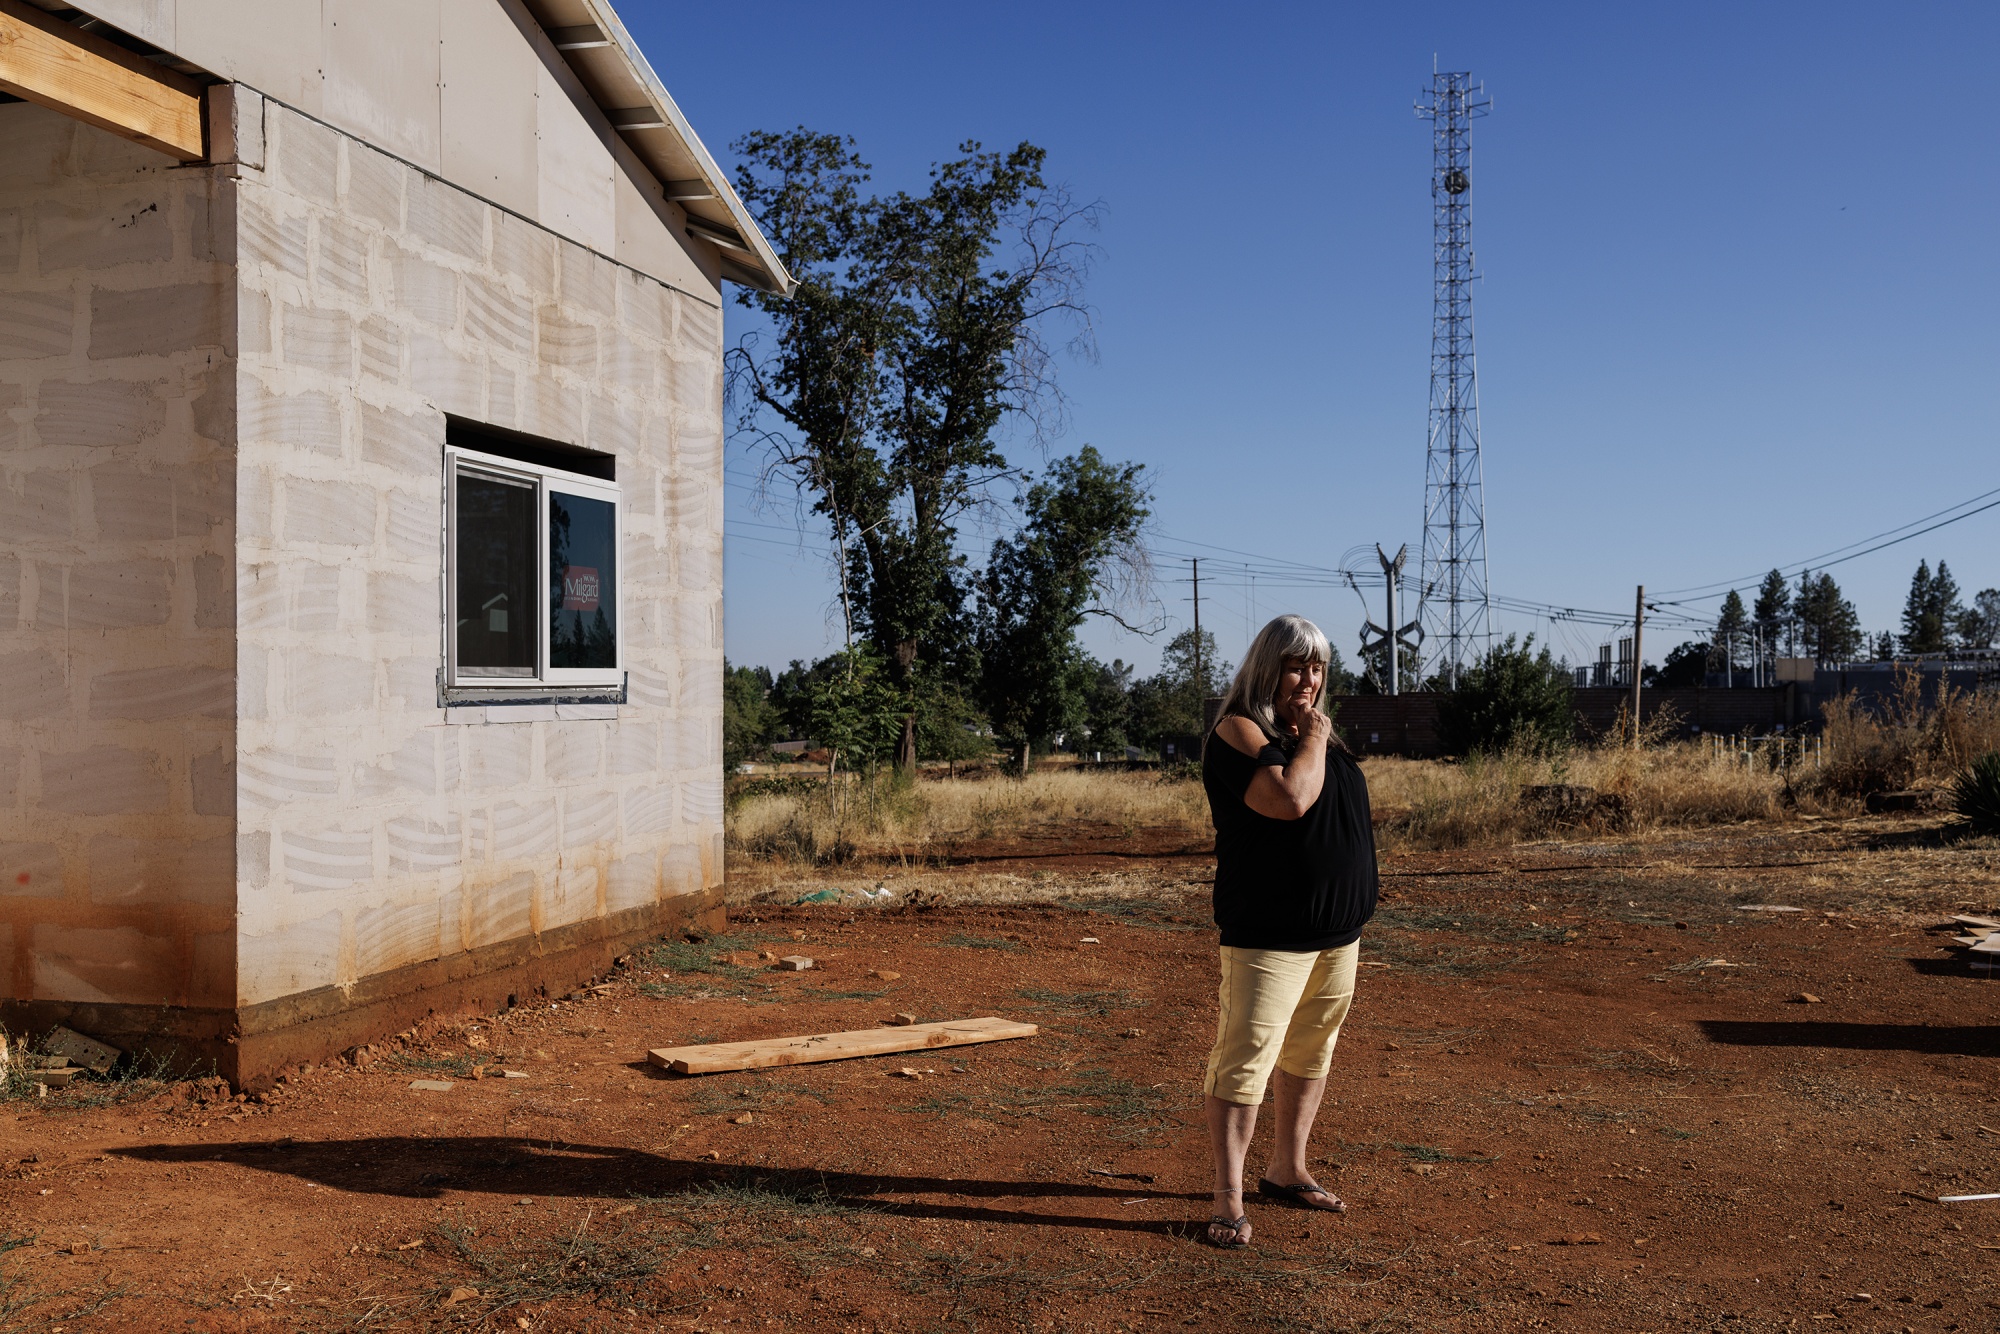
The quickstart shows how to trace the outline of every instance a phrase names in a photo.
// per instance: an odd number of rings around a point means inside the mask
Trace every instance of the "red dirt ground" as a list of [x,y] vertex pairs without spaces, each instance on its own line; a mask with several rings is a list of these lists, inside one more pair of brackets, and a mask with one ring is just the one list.
[[[1092,897],[1097,862],[1045,866],[1037,891],[1072,902],[877,910],[751,905],[723,940],[644,951],[588,999],[542,1002],[291,1079],[263,1106],[196,1084],[86,1089],[0,1105],[0,1248],[0,1305],[0,1330],[1138,1330],[1170,1326],[1304,1330],[1989,1330],[2000,1328],[2000,1202],[1940,1205],[1934,1196],[2000,1188],[1999,988],[1948,959],[1932,926],[1995,897],[1995,854],[1942,848],[1920,830],[1860,823],[1738,831],[1674,843],[1564,844],[1390,859],[1358,997],[1316,1136],[1324,1179],[1352,1204],[1339,1218],[1252,1202],[1256,1247],[1223,1255],[1190,1240],[1209,1203],[1198,1082],[1213,1023],[1213,948],[1197,860],[1139,857],[1117,868],[1154,885],[1142,898]],[[897,1010],[927,1019],[997,1014],[1042,1024],[1039,1037],[966,1049],[742,1074],[670,1078],[645,1064],[649,1047],[873,1026]],[[805,974],[767,972],[758,950],[817,958]],[[967,870],[917,878],[946,897]],[[449,1093],[411,1091],[426,1076],[454,1080]],[[1755,901],[1808,909],[1785,914],[1736,910]],[[528,1078],[466,1078],[476,1065]]]

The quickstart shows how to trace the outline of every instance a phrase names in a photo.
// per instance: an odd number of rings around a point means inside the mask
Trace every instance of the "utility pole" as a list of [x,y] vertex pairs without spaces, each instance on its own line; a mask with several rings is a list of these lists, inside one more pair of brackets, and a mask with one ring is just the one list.
[[1206,687],[1202,659],[1202,645],[1199,608],[1199,558],[1190,558],[1193,575],[1193,605],[1195,682],[1205,711]]
[[1400,608],[1399,590],[1400,577],[1407,558],[1407,544],[1401,547],[1396,557],[1390,559],[1377,543],[1378,558],[1383,571],[1386,593],[1385,626],[1378,626],[1371,622],[1364,625],[1362,650],[1364,658],[1378,648],[1382,651],[1385,677],[1381,687],[1386,695],[1393,696],[1400,694],[1400,652],[1407,649],[1414,659],[1419,656],[1424,634],[1420,619],[1398,627]]
[[1638,585],[1635,602],[1635,627],[1633,639],[1632,679],[1631,686],[1631,708],[1634,750],[1638,749],[1640,744],[1640,723],[1641,685],[1643,658],[1643,620],[1645,609],[1643,585]]

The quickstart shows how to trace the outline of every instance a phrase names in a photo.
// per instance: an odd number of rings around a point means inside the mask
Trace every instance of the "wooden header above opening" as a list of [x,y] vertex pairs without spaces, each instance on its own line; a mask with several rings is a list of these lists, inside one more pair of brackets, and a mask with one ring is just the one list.
[[17,0],[0,0],[0,90],[75,118],[187,162],[203,160],[205,154],[200,83]]

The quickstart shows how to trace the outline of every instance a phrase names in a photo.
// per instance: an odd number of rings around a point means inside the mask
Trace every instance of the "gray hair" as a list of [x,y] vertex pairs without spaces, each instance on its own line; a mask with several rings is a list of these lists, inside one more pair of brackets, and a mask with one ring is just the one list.
[[[1219,717],[1242,716],[1254,722],[1272,743],[1288,746],[1296,740],[1279,727],[1274,704],[1286,658],[1295,658],[1330,666],[1331,647],[1325,635],[1315,624],[1298,615],[1286,614],[1271,620],[1254,638],[1222,702]],[[1324,711],[1326,704],[1325,683],[1313,706]]]

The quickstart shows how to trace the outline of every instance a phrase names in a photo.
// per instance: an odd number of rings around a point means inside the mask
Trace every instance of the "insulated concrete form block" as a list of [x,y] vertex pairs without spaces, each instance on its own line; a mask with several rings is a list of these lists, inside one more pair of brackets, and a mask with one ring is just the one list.
[[[430,985],[575,956],[711,904],[720,886],[720,318],[712,285],[678,290],[618,262],[615,142],[558,87],[535,112],[546,139],[494,169],[532,162],[535,217],[562,215],[553,230],[279,104],[265,104],[266,167],[177,168],[21,106],[0,106],[0,680],[0,858],[27,871],[33,892],[0,894],[0,1004],[216,1005],[217,1056],[249,1074],[266,1039],[366,1003],[393,1032],[425,1009]],[[528,432],[611,456],[620,486],[625,692],[621,703],[446,708],[440,698],[447,416]],[[91,249],[79,237],[118,208],[164,235]],[[473,0],[423,0],[395,21],[451,25]],[[62,232],[56,272],[38,260],[42,220]],[[398,70],[432,51],[383,54]],[[213,15],[225,0],[180,0]]]

